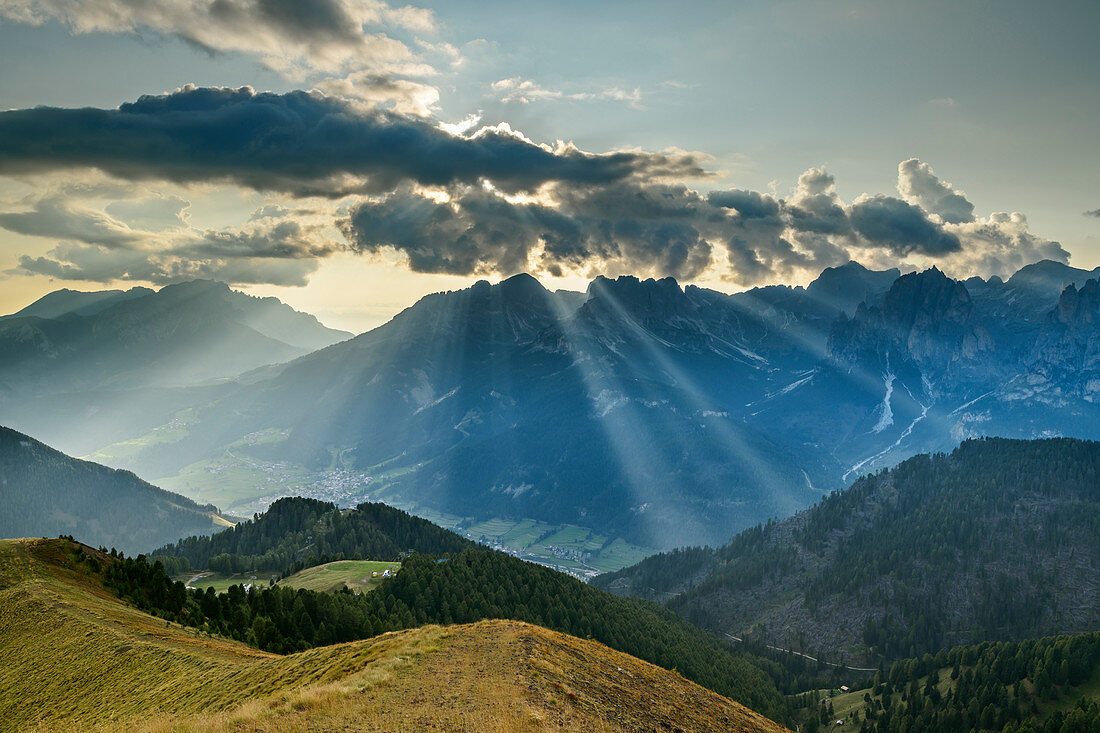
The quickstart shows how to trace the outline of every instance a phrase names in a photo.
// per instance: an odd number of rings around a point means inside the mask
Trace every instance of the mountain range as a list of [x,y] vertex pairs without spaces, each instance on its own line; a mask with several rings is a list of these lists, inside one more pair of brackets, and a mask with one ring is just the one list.
[[[98,461],[131,469],[175,490],[248,514],[281,495],[305,493],[349,503],[375,498],[423,512],[452,513],[458,522],[510,518],[584,527],[652,549],[724,541],[737,531],[772,517],[787,517],[859,476],[923,451],[949,450],[967,437],[1097,436],[1100,374],[1096,279],[1100,274],[1049,261],[1027,266],[1008,279],[954,281],[935,268],[924,272],[872,271],[854,263],[826,270],[808,287],[772,286],[729,295],[664,279],[596,278],[584,294],[548,291],[527,275],[426,297],[376,330],[215,385],[163,388],[144,425],[108,424],[111,411],[100,404],[83,425],[100,440],[70,439]],[[11,420],[66,448],[73,429],[55,425],[48,413]],[[228,476],[253,491],[226,489]],[[100,313],[141,304],[137,297]]]

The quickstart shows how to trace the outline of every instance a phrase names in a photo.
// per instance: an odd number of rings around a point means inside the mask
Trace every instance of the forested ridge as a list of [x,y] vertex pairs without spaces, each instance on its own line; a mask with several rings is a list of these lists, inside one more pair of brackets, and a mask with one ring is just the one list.
[[104,562],[74,550],[74,557],[126,601],[147,612],[178,623],[237,639],[275,653],[289,653],[315,646],[360,639],[429,623],[452,624],[495,618],[521,620],[604,644],[669,669],[779,721],[788,714],[788,705],[765,669],[776,666],[733,649],[730,645],[650,602],[613,596],[559,572],[486,549],[470,548],[444,559],[416,553],[403,561],[401,571],[367,595],[343,591],[327,593],[278,586],[245,588],[233,585],[226,594],[188,589],[168,575],[162,563],[120,556]]
[[691,548],[655,556],[633,567],[597,579],[597,585],[620,592],[656,598],[684,617],[715,632],[741,634],[839,661],[855,661],[843,653],[852,647],[868,650],[857,658],[873,667],[883,660],[914,657],[958,644],[991,640],[1013,640],[1067,632],[1084,632],[1100,627],[1100,600],[1094,578],[1100,563],[1100,443],[1069,439],[1023,440],[985,439],[964,442],[953,453],[918,456],[859,481],[791,519],[746,530],[721,549]]
[[[433,555],[452,553],[474,546],[472,542],[425,520],[381,503],[362,503],[353,510],[341,510],[334,504],[313,499],[294,497],[276,500],[266,512],[215,535],[192,536],[156,550],[154,556],[185,558],[191,568],[213,570],[230,574],[250,570],[290,574],[305,567],[343,559],[395,560],[403,553],[416,552]],[[165,559],[166,564],[176,565]]]
[[0,427],[0,538],[51,536],[70,533],[91,545],[121,548],[130,553],[147,551],[153,547],[189,534],[213,531],[216,507],[199,505],[187,498],[155,487],[129,472],[70,457],[14,430]]
[[[991,642],[954,648],[918,658],[895,662],[886,673],[876,675],[872,688],[852,694],[863,699],[860,707],[844,715],[846,724],[857,724],[863,733],[894,733],[902,731],[939,731],[943,733],[968,733],[972,731],[1005,731],[1009,733],[1089,733],[1100,729],[1100,711],[1095,700],[1081,692],[1100,669],[1100,632],[1073,636],[1060,636],[1014,642]],[[834,726],[837,715],[834,701],[807,694],[808,712],[803,728],[810,733]]]

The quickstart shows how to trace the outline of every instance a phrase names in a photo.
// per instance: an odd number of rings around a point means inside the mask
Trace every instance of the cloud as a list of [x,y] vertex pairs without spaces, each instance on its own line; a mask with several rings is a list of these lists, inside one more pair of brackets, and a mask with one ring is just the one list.
[[0,227],[22,235],[72,240],[110,247],[122,247],[135,245],[141,241],[142,235],[124,223],[102,212],[77,208],[60,198],[48,197],[36,201],[30,210],[0,213]]
[[239,52],[257,57],[265,66],[293,77],[316,71],[329,72],[369,70],[375,73],[423,73],[425,66],[406,44],[380,31],[391,28],[417,33],[432,33],[437,25],[432,11],[408,6],[395,8],[379,0],[7,0],[0,4],[0,16],[20,22],[40,24],[53,19],[66,24],[75,33],[129,33],[175,37],[210,52]]
[[626,90],[616,87],[593,91],[568,93],[560,90],[548,89],[531,80],[520,77],[512,77],[493,82],[491,87],[502,102],[528,104],[535,101],[552,100],[595,101],[612,101],[625,102],[637,108],[640,104],[643,96],[641,89]]
[[596,155],[562,142],[553,148],[536,144],[504,124],[483,128],[465,137],[451,134],[428,121],[381,110],[367,110],[343,100],[314,92],[258,93],[249,88],[199,88],[188,86],[167,95],[146,96],[115,109],[67,109],[44,107],[0,112],[0,174],[13,175],[92,167],[126,180],[167,180],[179,183],[225,181],[262,191],[280,191],[299,196],[323,195],[334,196],[391,190],[404,181],[437,186],[488,179],[506,191],[531,190],[550,180],[599,185],[634,177],[704,177],[698,156],[680,152],[662,153],[627,151]]
[[[260,208],[243,225],[218,229],[190,227],[180,215],[191,207],[188,201],[172,195],[142,196],[110,202],[105,210],[133,215],[125,223],[81,200],[63,200],[60,191],[52,191],[32,202],[28,210],[0,214],[0,227],[30,236],[64,240],[43,256],[20,256],[18,268],[8,273],[37,274],[68,280],[98,281],[129,280],[165,283],[204,276],[241,284],[266,283],[303,286],[324,258],[347,249],[345,243],[330,235],[332,210],[290,209],[272,203]],[[85,188],[94,198],[105,193],[101,187]],[[152,224],[147,229],[129,225],[142,221]],[[60,189],[71,196],[75,188],[66,186]]]
[[958,237],[963,245],[959,251],[942,259],[942,268],[959,276],[978,274],[984,276],[996,275],[1005,279],[1025,265],[1045,259],[1068,263],[1070,256],[1060,243],[1043,238],[1031,232],[1026,218],[1021,212],[995,212],[988,217],[969,222],[945,226],[946,230]]
[[44,257],[21,256],[16,273],[42,275],[56,279],[98,282],[131,281],[164,284],[195,279],[215,279],[234,284],[270,284],[286,286],[304,286],[321,261],[312,259],[226,258],[214,257],[182,257],[172,252],[145,252],[130,250],[113,250],[100,247],[67,243],[56,246]]
[[942,221],[954,224],[974,221],[974,207],[966,198],[963,192],[955,190],[949,183],[943,182],[936,176],[930,166],[914,157],[899,164],[898,171],[898,191],[905,200],[919,206],[925,210],[940,217]]
[[1100,208],[1096,209],[1083,212],[1083,215],[1089,217],[1100,218]]
[[686,280],[714,273],[743,285],[811,278],[824,268],[856,259],[882,266],[923,266],[935,264],[957,276],[1005,274],[1044,257],[1064,261],[1069,257],[1060,245],[1032,234],[1021,214],[994,214],[986,219],[950,224],[913,203],[883,194],[861,196],[849,203],[837,196],[834,178],[824,169],[812,168],[805,172],[788,198],[740,188],[702,193],[675,182],[649,183],[635,178],[598,185],[550,181],[533,196],[513,196],[487,185],[457,184],[429,191],[412,186],[356,204],[339,225],[354,251],[372,254],[390,250],[403,254],[414,271],[468,275],[528,271],[558,275],[564,272],[657,275],[672,275]]
[[874,196],[860,198],[851,207],[850,218],[853,228],[872,246],[881,246],[898,255],[921,254],[935,257],[958,251],[962,246],[957,236],[945,231],[927,218],[920,208],[899,199],[879,194]]
[[[0,214],[0,228],[61,241],[45,256],[22,258],[20,270],[76,279],[143,279],[155,282],[200,275],[244,283],[303,284],[323,259],[346,249],[362,253],[397,252],[414,271],[451,274],[576,273],[671,275],[684,279],[719,276],[741,285],[808,279],[824,268],[856,259],[880,265],[920,266],[934,263],[954,275],[1004,274],[1037,259],[1068,259],[1062,246],[1033,234],[1019,213],[976,218],[966,198],[916,158],[899,165],[899,198],[883,194],[841,200],[833,176],[821,167],[805,170],[788,196],[735,188],[700,193],[685,182],[706,177],[701,154],[682,151],[622,150],[595,155],[568,143],[539,144],[505,123],[480,126],[476,116],[446,128],[435,120],[371,107],[318,92],[258,93],[251,89],[184,88],[170,94],[145,97],[114,110],[41,108],[0,112],[0,174],[56,177],[63,172],[97,169],[109,175],[94,185],[75,181]],[[282,192],[238,227],[207,231],[191,226],[185,199],[141,190],[149,180],[186,184],[226,182],[255,190]],[[113,201],[90,207],[90,199]]]
[[328,79],[317,82],[316,88],[329,95],[362,102],[372,106],[383,107],[400,114],[413,115],[423,117],[429,117],[439,102],[439,90],[433,86],[421,83],[368,72],[356,72],[345,77],[336,79]]
[[660,272],[687,279],[699,275],[711,262],[711,246],[695,226],[691,206],[705,205],[698,195],[681,187],[632,184],[619,187],[556,191],[569,200],[510,202],[502,193],[483,186],[466,187],[442,200],[405,189],[378,200],[359,204],[340,225],[355,251],[375,253],[390,248],[405,254],[413,271],[463,274],[496,272],[509,274],[532,269],[560,275],[563,268],[582,269],[594,263],[633,272]]
[[105,208],[105,213],[123,222],[129,227],[157,231],[178,228],[187,226],[190,202],[178,196],[161,194],[146,198],[114,201]]

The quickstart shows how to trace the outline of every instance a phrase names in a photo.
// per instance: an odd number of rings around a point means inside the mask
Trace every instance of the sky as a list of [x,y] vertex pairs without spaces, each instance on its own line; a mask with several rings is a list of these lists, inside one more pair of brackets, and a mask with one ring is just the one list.
[[1090,269],[1100,265],[1100,51],[1095,41],[1100,3],[1090,2],[868,2],[841,0],[754,2],[439,2],[405,6],[373,0],[0,0],[0,312],[11,313],[51,290],[121,288],[211,277],[314,313],[329,325],[358,332],[380,324],[427,293],[529,270],[551,288],[583,289],[595,274],[669,275],[729,292],[769,283],[805,284],[824,268],[855,259],[871,267],[940,268],[957,277],[1005,275],[1047,257]]

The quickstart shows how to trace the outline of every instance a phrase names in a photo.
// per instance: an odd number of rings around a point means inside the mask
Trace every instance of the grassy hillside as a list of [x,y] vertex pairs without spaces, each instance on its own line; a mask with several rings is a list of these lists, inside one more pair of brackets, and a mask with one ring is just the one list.
[[301,588],[323,592],[344,588],[357,592],[366,592],[378,586],[387,571],[392,575],[400,568],[400,563],[379,561],[337,561],[305,569],[279,581],[279,584],[292,588]]
[[192,538],[161,550],[166,566],[187,560],[192,567],[261,580],[274,571],[291,573],[332,560],[354,557],[396,560],[410,549],[417,552],[402,560],[401,571],[368,594],[335,593],[304,597],[282,584],[247,594],[238,586],[223,594],[186,592],[166,575],[181,572],[181,568],[161,569],[128,559],[119,563],[110,586],[137,606],[188,625],[217,632],[273,652],[285,653],[430,624],[470,623],[485,619],[504,618],[532,623],[583,638],[591,638],[623,652],[682,673],[685,677],[780,720],[788,711],[773,678],[773,665],[732,647],[729,643],[650,603],[616,597],[566,575],[472,543],[430,523],[381,504],[363,504],[347,512],[320,501],[296,498],[277,501],[266,513],[210,538]]
[[431,626],[388,634],[366,641],[334,645],[287,656],[277,656],[170,624],[126,606],[74,567],[71,543],[59,540],[0,541],[0,685],[0,719],[12,730],[71,731],[213,731],[394,730],[494,731],[731,730],[766,733],[782,731],[780,726],[675,674],[597,644],[516,622],[489,621],[463,626]]
[[230,524],[218,515],[216,507],[199,505],[185,497],[165,491],[147,483],[131,473],[72,458],[24,434],[0,426],[0,538],[72,535],[92,546],[116,547],[128,553],[146,552],[163,543],[196,533],[208,533]]
[[868,476],[796,517],[743,532],[721,549],[693,548],[653,557],[634,567],[598,579],[596,585],[616,592],[653,598],[704,628],[873,669],[882,661],[914,657],[959,644],[1086,632],[1100,628],[1100,592],[1094,572],[1100,564],[1100,443],[1068,439],[1026,440],[985,439],[965,442],[949,455],[917,456],[888,471]]

